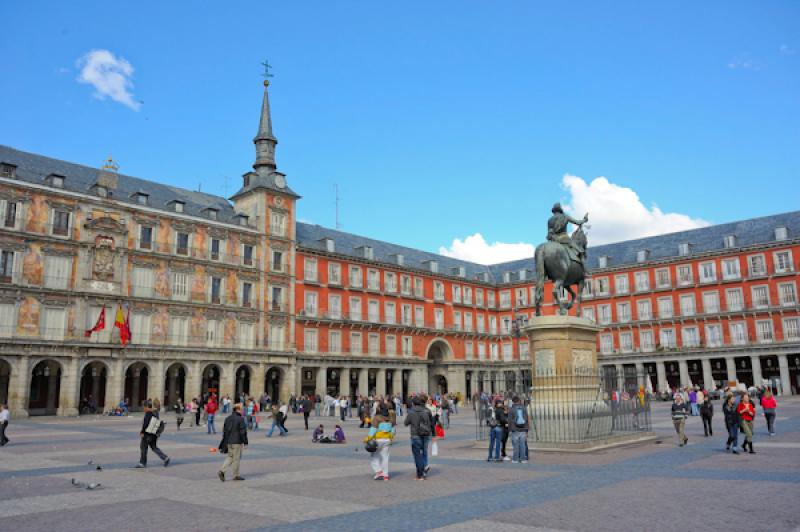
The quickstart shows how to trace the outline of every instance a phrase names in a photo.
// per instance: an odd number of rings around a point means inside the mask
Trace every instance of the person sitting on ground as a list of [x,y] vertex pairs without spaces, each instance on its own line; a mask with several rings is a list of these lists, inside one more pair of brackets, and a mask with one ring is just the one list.
[[336,443],[345,443],[346,441],[345,435],[343,430],[341,426],[340,425],[336,425],[333,437]]
[[317,443],[322,439],[324,432],[324,427],[321,423],[314,431],[312,435],[312,442]]

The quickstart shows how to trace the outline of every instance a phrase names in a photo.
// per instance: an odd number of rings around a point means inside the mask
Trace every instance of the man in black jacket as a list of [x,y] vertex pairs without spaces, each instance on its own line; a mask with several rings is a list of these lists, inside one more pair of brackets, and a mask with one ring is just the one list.
[[303,396],[301,401],[301,405],[303,410],[303,414],[305,426],[305,430],[309,430],[308,424],[308,420],[312,409],[313,408],[311,400],[307,396]]
[[148,400],[143,403],[145,413],[142,426],[140,433],[140,461],[135,468],[146,468],[147,462],[148,446],[163,462],[165,468],[170,464],[170,458],[158,448],[157,444],[158,434],[153,434],[146,431],[153,418],[159,419],[159,415],[157,411],[153,410],[152,402]]
[[427,453],[428,445],[433,435],[435,435],[435,426],[430,410],[426,408],[424,399],[420,397],[415,397],[413,401],[413,408],[407,412],[407,415],[404,421],[404,425],[410,427],[412,454],[414,458],[416,470],[416,479],[421,481],[425,479],[429,470]]
[[235,482],[245,480],[245,479],[239,475],[240,461],[241,460],[242,448],[248,446],[247,426],[245,421],[241,414],[242,408],[242,404],[238,403],[234,405],[232,414],[225,421],[223,431],[223,441],[228,450],[228,454],[220,471],[218,471],[218,476],[221,481],[225,482],[225,471],[232,465]]

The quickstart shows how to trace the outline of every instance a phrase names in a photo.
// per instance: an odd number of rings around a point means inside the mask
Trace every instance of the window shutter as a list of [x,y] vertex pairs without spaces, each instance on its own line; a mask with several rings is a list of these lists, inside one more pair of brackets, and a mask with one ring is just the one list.
[[13,329],[15,321],[16,305],[12,303],[0,304],[0,337],[7,338],[13,336]]

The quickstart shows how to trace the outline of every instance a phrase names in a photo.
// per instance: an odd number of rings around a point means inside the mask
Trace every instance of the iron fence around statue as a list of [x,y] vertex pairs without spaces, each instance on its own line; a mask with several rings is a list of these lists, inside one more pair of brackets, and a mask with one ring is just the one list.
[[[531,423],[527,438],[531,444],[551,445],[564,444],[582,444],[615,437],[624,434],[644,433],[652,431],[650,404],[652,394],[647,380],[648,374],[626,369],[619,375],[614,372],[592,370],[542,371],[536,372],[528,395],[517,392],[524,402]],[[473,406],[475,412],[476,440],[488,439],[489,424],[497,397],[484,395]]]

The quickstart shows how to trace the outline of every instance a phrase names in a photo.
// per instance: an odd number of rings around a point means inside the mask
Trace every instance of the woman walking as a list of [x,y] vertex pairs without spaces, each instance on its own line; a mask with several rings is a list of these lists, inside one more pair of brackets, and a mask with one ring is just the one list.
[[774,423],[776,415],[777,402],[770,388],[768,388],[765,392],[761,400],[761,404],[767,424],[768,431],[770,436],[775,436]]
[[738,432],[740,423],[740,419],[737,410],[734,397],[732,393],[728,393],[725,398],[725,402],[723,406],[723,410],[726,428],[728,432],[728,437],[726,445],[726,451],[731,451],[735,454],[738,454],[737,448],[738,444]]
[[179,399],[178,397],[177,402],[174,406],[176,417],[177,430],[179,431],[184,419],[185,408],[180,397]]
[[755,454],[752,438],[753,436],[753,421],[755,417],[755,407],[750,398],[749,394],[744,393],[741,398],[737,410],[741,420],[741,428],[745,435],[745,441],[742,447],[745,451],[749,446],[749,454]]
[[395,428],[389,418],[380,413],[372,419],[372,426],[365,441],[374,440],[377,444],[377,448],[371,455],[370,464],[374,473],[374,480],[389,481],[389,460],[392,441],[395,435]]
[[710,400],[710,396],[706,395],[703,402],[700,407],[700,414],[702,419],[705,437],[713,436],[712,420],[713,416],[713,405]]

